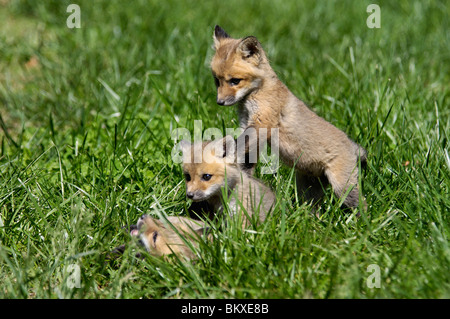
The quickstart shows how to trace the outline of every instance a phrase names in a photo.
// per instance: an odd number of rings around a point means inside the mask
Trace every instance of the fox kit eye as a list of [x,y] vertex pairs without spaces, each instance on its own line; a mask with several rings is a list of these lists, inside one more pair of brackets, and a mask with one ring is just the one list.
[[185,178],[188,183],[191,179],[190,175],[186,173],[184,174],[185,176]]
[[217,77],[214,77],[214,79],[216,87],[219,87],[220,85],[220,83]]
[[154,244],[155,244],[157,239],[158,233],[156,230],[153,234],[152,239]]
[[202,179],[205,181],[209,181],[211,179],[212,175],[208,174],[203,174]]
[[231,86],[238,85],[240,83],[241,79],[236,78],[232,78],[229,82]]

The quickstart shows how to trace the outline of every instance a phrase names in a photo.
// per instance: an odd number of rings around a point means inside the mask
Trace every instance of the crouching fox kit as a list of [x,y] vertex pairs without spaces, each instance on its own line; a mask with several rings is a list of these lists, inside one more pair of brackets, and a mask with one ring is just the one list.
[[358,177],[358,159],[364,165],[366,161],[366,151],[360,146],[348,138],[346,134],[313,112],[286,87],[279,79],[270,65],[265,53],[257,39],[251,36],[240,39],[231,38],[222,28],[216,25],[214,33],[214,41],[215,53],[211,62],[211,67],[217,90],[217,104],[227,106],[237,104],[240,127],[244,129],[252,127],[258,131],[260,128],[277,129],[279,137],[278,146],[281,160],[290,166],[295,166],[298,192],[307,200],[316,203],[323,197],[323,187],[329,183],[338,197],[347,195],[343,203],[348,207],[355,207],[359,205]]
[[[187,197],[195,202],[206,201],[216,214],[221,214],[224,209],[224,205],[226,202],[232,215],[238,214],[242,221],[244,227],[250,224],[251,220],[258,222],[262,222],[275,203],[275,196],[271,189],[258,180],[242,170],[236,159],[236,149],[234,139],[228,136],[221,139],[209,142],[202,142],[194,144],[184,140],[180,142],[180,146],[183,153],[183,171],[186,183],[186,193]],[[200,162],[195,163],[194,156],[194,152],[202,152],[202,158]]]
[[131,231],[131,235],[138,237],[143,245],[149,253],[154,256],[161,256],[174,254],[187,259],[194,259],[196,256],[192,248],[198,246],[198,242],[199,236],[203,235],[207,230],[203,222],[179,216],[170,216],[165,220],[159,220],[147,215],[143,215],[138,221],[136,226]]

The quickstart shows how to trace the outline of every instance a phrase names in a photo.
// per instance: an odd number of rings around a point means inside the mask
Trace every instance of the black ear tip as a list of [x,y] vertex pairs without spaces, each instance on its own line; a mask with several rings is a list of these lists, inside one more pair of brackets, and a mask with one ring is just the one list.
[[215,36],[218,38],[229,38],[230,36],[226,33],[224,29],[223,29],[218,25],[216,25],[214,31],[215,29]]

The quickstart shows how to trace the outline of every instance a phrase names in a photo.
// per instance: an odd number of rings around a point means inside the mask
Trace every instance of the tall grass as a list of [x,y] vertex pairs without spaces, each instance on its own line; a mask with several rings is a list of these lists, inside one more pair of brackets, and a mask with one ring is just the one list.
[[[413,1],[381,2],[381,29],[369,29],[366,24],[368,1],[225,1],[192,2],[184,1],[134,1],[127,5],[120,1],[77,1],[81,9],[81,29],[69,29],[66,25],[68,1],[10,1],[0,6],[0,205],[0,297],[10,298],[449,298],[450,290],[448,271],[450,259],[449,237],[450,178],[449,133],[449,5],[444,1]],[[291,169],[283,166],[276,175],[258,175],[277,192],[278,205],[265,223],[245,231],[235,226],[214,231],[214,241],[200,244],[200,260],[188,263],[173,257],[164,260],[148,256],[142,260],[134,256],[139,249],[123,227],[134,223],[142,213],[184,215],[190,203],[186,201],[181,167],[171,161],[172,129],[186,126],[192,133],[194,120],[202,120],[203,127],[238,127],[235,109],[220,107],[215,103],[215,89],[209,68],[213,25],[220,24],[232,37],[255,35],[260,40],[280,78],[317,113],[340,128],[369,151],[369,164],[361,180],[369,208],[360,218],[344,213],[330,189],[326,194],[320,219],[313,216],[308,205],[296,202]],[[380,288],[370,288],[367,282],[371,274],[369,264],[380,268]],[[129,244],[124,254],[114,261],[107,260],[107,252],[124,243]],[[71,285],[74,264],[80,271],[79,287]]]

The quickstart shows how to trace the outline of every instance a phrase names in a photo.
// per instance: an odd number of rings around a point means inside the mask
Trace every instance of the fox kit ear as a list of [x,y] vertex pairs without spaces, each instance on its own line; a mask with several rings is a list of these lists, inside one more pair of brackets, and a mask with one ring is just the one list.
[[230,36],[226,33],[224,29],[223,29],[218,25],[216,25],[215,28],[214,33],[214,37],[218,39],[225,38],[230,38]]
[[189,151],[191,147],[191,143],[190,142],[185,140],[181,140],[179,143],[179,146],[182,152],[185,153]]
[[164,228],[164,227],[160,220],[159,220],[155,218],[145,214],[140,218],[145,220],[145,224],[152,229],[157,229]]
[[256,37],[252,36],[250,36],[243,39],[242,40],[239,44],[237,49],[240,53],[243,59],[258,65],[260,61],[261,51],[261,46],[259,42]]
[[235,151],[236,148],[235,141],[230,135],[228,135],[223,138],[214,142],[215,152],[215,156],[219,158],[226,158],[230,160],[232,162],[234,161]]
[[214,48],[216,49],[219,47],[220,43],[221,40],[225,38],[230,38],[230,37],[220,26],[216,25],[215,28],[213,37],[214,39]]
[[199,237],[203,236],[203,234],[209,235],[211,231],[211,228],[209,227],[201,227],[203,228],[196,229],[195,232]]
[[177,152],[179,152],[180,149],[182,154],[180,158],[179,155],[179,153],[177,153],[177,163],[183,163],[183,164],[192,162],[192,156],[191,151],[192,145],[189,141],[185,140],[181,140],[178,144],[177,146],[178,148]]

